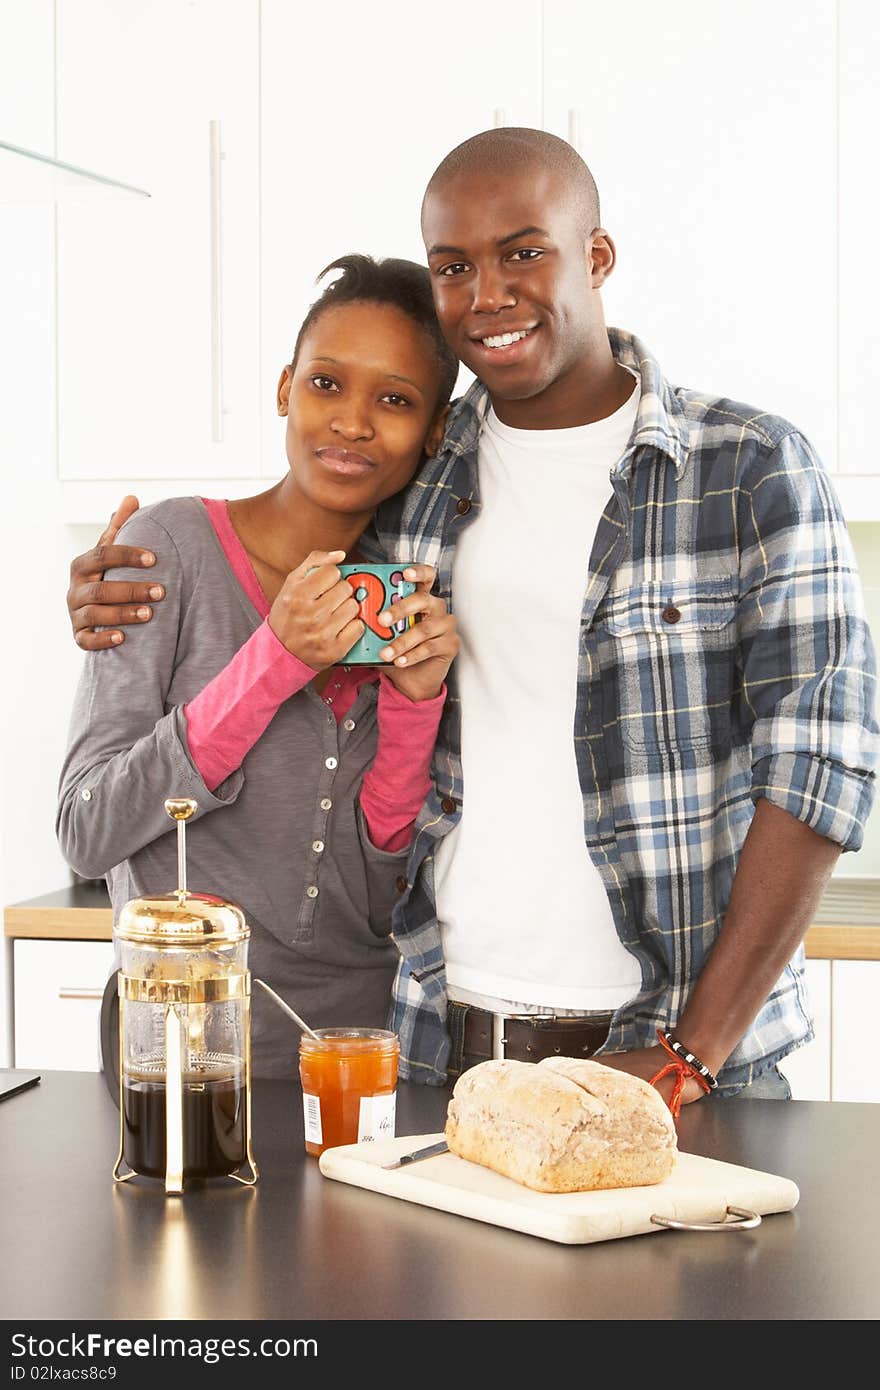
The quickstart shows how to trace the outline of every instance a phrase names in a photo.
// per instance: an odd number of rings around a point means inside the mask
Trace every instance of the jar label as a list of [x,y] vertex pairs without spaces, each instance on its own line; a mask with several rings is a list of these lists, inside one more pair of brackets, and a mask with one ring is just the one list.
[[361,1097],[359,1107],[358,1142],[371,1142],[378,1139],[393,1138],[395,1134],[396,1104],[396,1091],[389,1094]]
[[321,1118],[320,1097],[303,1092],[305,1135],[306,1142],[319,1145],[323,1143]]

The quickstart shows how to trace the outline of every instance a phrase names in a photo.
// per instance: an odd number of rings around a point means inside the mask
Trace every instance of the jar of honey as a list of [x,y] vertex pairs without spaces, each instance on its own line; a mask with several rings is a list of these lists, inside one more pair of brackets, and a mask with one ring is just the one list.
[[397,1035],[387,1030],[364,1028],[340,1029],[326,1028],[315,1030],[315,1036],[303,1035],[300,1040],[299,1063],[303,1094],[306,1152],[316,1156],[331,1147],[394,1137],[399,1047]]

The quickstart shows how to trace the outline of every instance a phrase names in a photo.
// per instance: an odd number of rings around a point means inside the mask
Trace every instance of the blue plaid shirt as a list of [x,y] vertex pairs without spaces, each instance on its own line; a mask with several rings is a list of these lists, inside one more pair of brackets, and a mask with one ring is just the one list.
[[[612,494],[600,521],[585,576],[573,745],[583,795],[585,843],[607,892],[619,937],[641,964],[639,994],[614,1014],[607,1052],[654,1045],[657,1026],[675,1026],[721,928],[740,851],[758,798],[764,797],[846,849],[858,849],[873,798],[878,729],[874,718],[875,664],[848,532],[827,474],[809,443],[789,422],[741,404],[669,385],[646,347],[630,335],[610,329],[612,352],[641,378],[641,399],[631,439],[610,474]],[[417,821],[404,890],[394,911],[393,932],[402,957],[389,1022],[401,1039],[401,1076],[417,1081],[444,1084],[449,1045],[445,1026],[446,986],[433,880],[435,845],[458,821],[463,809],[459,700],[453,663],[433,767],[434,787]],[[479,515],[478,442],[489,395],[477,382],[452,408],[442,448],[405,493],[385,503],[376,518],[377,555],[436,565],[439,591],[454,612],[453,559],[457,537]],[[732,1093],[813,1035],[805,992],[801,946],[720,1074],[721,1087]],[[499,817],[529,814],[527,795],[520,806],[499,806]],[[535,872],[540,872],[539,835],[535,835]]]

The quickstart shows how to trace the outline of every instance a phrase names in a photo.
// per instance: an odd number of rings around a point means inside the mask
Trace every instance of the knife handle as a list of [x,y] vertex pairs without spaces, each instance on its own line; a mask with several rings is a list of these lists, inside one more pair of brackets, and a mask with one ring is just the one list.
[[443,1140],[430,1146],[400,1155],[391,1162],[381,1165],[387,1169],[396,1169],[433,1156],[437,1156],[448,1151],[448,1144]]

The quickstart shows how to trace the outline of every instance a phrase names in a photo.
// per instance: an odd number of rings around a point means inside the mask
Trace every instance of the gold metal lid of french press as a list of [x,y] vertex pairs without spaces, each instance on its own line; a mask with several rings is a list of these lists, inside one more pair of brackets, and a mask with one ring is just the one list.
[[214,947],[220,944],[237,942],[247,939],[250,933],[243,911],[236,904],[211,895],[189,893],[186,888],[185,823],[197,810],[197,802],[189,797],[165,800],[165,810],[178,824],[178,889],[171,893],[132,899],[122,907],[115,928],[115,935],[120,939],[143,944],[173,944]]

